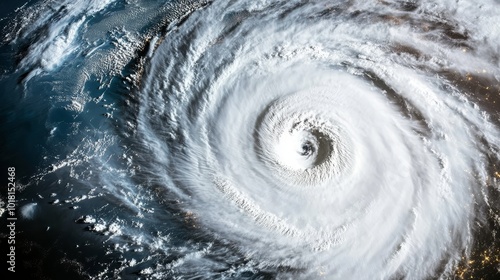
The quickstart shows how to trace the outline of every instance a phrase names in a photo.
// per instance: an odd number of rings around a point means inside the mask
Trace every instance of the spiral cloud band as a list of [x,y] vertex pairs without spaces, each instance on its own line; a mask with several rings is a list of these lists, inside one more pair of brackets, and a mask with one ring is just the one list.
[[[283,1],[243,1],[215,1],[170,25],[163,36],[153,37],[126,103],[123,126],[117,134],[127,146],[132,180],[155,190],[170,211],[179,213],[200,237],[216,241],[213,247],[193,256],[195,249],[182,248],[183,259],[205,259],[196,264],[210,269],[175,270],[182,262],[155,267],[162,275],[210,278],[215,274],[197,275],[232,261],[219,259],[219,254],[236,255],[254,271],[271,271],[275,279],[448,279],[465,274],[464,262],[474,258],[478,239],[500,228],[498,170],[500,140],[498,98],[500,74],[498,25],[500,12],[498,1],[486,1],[481,5],[471,1]],[[157,238],[149,236],[140,240],[150,247],[170,252],[174,245],[157,246]],[[132,205],[137,201],[119,191],[111,191],[111,196]],[[138,243],[125,225],[121,233]],[[128,193],[140,192],[134,183],[129,185]],[[226,276],[239,278],[240,274],[227,272]],[[159,214],[153,218],[161,223],[163,217]],[[493,233],[493,243],[499,242]]]
[[[398,4],[301,2],[215,3],[171,33],[159,47],[152,61],[143,90],[142,132],[161,144],[165,135],[178,135],[169,150],[167,174],[179,183],[169,187],[189,194],[185,199],[200,222],[218,237],[235,241],[238,250],[269,265],[286,266],[305,271],[305,277],[327,275],[331,279],[385,279],[395,277],[422,279],[441,273],[450,274],[470,244],[475,209],[485,177],[485,154],[493,152],[498,157],[498,129],[476,105],[463,97],[464,91],[438,73],[447,72],[465,73],[477,69],[498,77],[498,65],[474,56],[488,48],[496,49],[498,45],[479,47],[468,53],[428,36],[446,36],[438,29],[427,32],[411,25],[412,21],[425,21],[424,12],[411,14],[398,9]],[[485,150],[484,142],[492,149]],[[168,115],[159,119],[155,115]]]

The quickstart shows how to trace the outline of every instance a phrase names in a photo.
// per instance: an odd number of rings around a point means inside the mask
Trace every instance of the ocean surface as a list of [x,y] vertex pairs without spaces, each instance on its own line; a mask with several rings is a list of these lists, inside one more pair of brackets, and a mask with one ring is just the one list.
[[[1,261],[9,279],[185,279],[500,279],[500,4],[499,0],[339,1],[52,0],[26,1],[5,0],[0,11],[0,160],[2,184],[0,191]],[[15,251],[15,272],[8,271],[9,252]],[[8,227],[15,220],[15,231]]]

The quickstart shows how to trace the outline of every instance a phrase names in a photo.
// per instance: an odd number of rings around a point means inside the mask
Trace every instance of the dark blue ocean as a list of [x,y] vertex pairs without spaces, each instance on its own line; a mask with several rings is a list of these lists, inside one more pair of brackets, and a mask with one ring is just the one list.
[[[55,166],[75,152],[86,158],[100,152],[98,161],[115,162],[124,152],[120,146],[126,144],[109,139],[102,140],[106,148],[99,146],[99,139],[119,131],[126,108],[125,102],[131,90],[125,78],[135,67],[134,57],[122,65],[123,69],[103,77],[90,76],[75,93],[76,77],[71,69],[81,67],[86,61],[85,53],[77,52],[64,59],[55,57],[55,63],[62,63],[56,68],[31,78],[30,74],[45,62],[39,60],[28,66],[21,68],[23,57],[29,54],[31,46],[49,34],[50,25],[65,15],[64,3],[27,1],[6,1],[0,13],[2,36],[0,64],[1,78],[0,85],[2,97],[0,119],[2,137],[0,143],[1,151],[0,166],[3,171],[2,208],[7,208],[7,168],[15,167],[16,200],[15,207],[15,273],[7,272],[6,258],[11,243],[7,244],[7,212],[2,213],[2,274],[9,279],[92,279],[141,278],[139,271],[157,264],[159,259],[175,259],[179,257],[175,253],[168,256],[158,252],[152,256],[139,245],[126,249],[116,248],[122,241],[113,241],[108,232],[91,229],[94,223],[84,222],[85,217],[102,217],[97,223],[105,224],[102,219],[109,219],[128,224],[138,212],[119,201],[106,195],[106,187],[91,166],[97,162],[88,162],[75,169]],[[169,243],[207,242],[188,233],[184,226],[176,220],[162,202],[151,200],[141,208],[157,209],[155,215],[166,216],[161,224],[152,221],[148,214],[141,218],[140,231],[169,235]],[[48,13],[54,12],[46,22],[40,24],[27,36],[13,42],[5,35],[15,31],[25,18],[14,10],[22,6],[34,14],[47,6],[53,6]],[[89,24],[97,23],[103,20],[107,15],[124,10],[124,3],[117,3],[92,15]],[[112,48],[110,30],[103,30],[103,36],[93,43],[105,48]],[[133,195],[154,196],[153,190],[144,188]],[[164,27],[150,27],[158,23],[145,23],[141,28],[154,29],[161,34]],[[77,111],[73,110],[76,103],[72,98],[85,94]],[[165,14],[165,24],[177,19],[177,15]],[[78,150],[82,141],[87,143],[86,149],[81,155]],[[124,267],[124,256],[137,264]],[[140,56],[143,49],[133,49],[134,56]],[[116,174],[106,179],[113,186]]]

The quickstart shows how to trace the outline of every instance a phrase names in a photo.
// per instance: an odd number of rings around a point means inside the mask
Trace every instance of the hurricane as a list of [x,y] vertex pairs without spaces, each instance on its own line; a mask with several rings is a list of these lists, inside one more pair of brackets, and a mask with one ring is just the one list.
[[[32,251],[54,248],[41,262],[46,267],[55,257],[60,265],[40,270],[56,279],[65,273],[86,279],[495,279],[500,275],[500,126],[500,6],[498,1],[319,1],[109,1],[42,1],[23,5],[2,20],[4,59],[2,73],[4,134],[9,137],[4,146],[10,150],[1,165],[17,165],[20,223],[26,233],[19,250],[34,258]],[[17,127],[18,134],[6,133]]]

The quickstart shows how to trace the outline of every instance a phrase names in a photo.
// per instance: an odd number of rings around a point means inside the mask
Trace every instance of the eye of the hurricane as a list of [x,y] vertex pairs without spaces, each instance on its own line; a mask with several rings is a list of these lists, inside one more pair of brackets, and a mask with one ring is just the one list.
[[303,143],[302,148],[301,146],[302,149],[300,153],[300,155],[307,157],[310,157],[313,152],[315,152],[315,150],[311,142],[309,141],[305,141],[307,142]]
[[[327,114],[328,110],[317,109],[317,105],[324,103],[323,97],[330,94],[328,90],[317,88],[295,93],[273,101],[264,111],[257,124],[258,137],[257,141],[258,145],[257,150],[263,163],[272,170],[271,174],[285,184],[295,186],[308,186],[321,185],[334,178],[339,179],[349,171],[353,158],[353,150],[350,136],[345,129],[346,125],[340,120],[336,114]],[[314,108],[309,108],[299,101],[311,91],[317,93],[318,98],[309,98]]]
[[312,130],[292,130],[282,134],[277,144],[275,156],[282,165],[294,170],[304,170],[311,169],[323,163],[328,157],[331,151],[329,142],[325,136],[320,132]]

